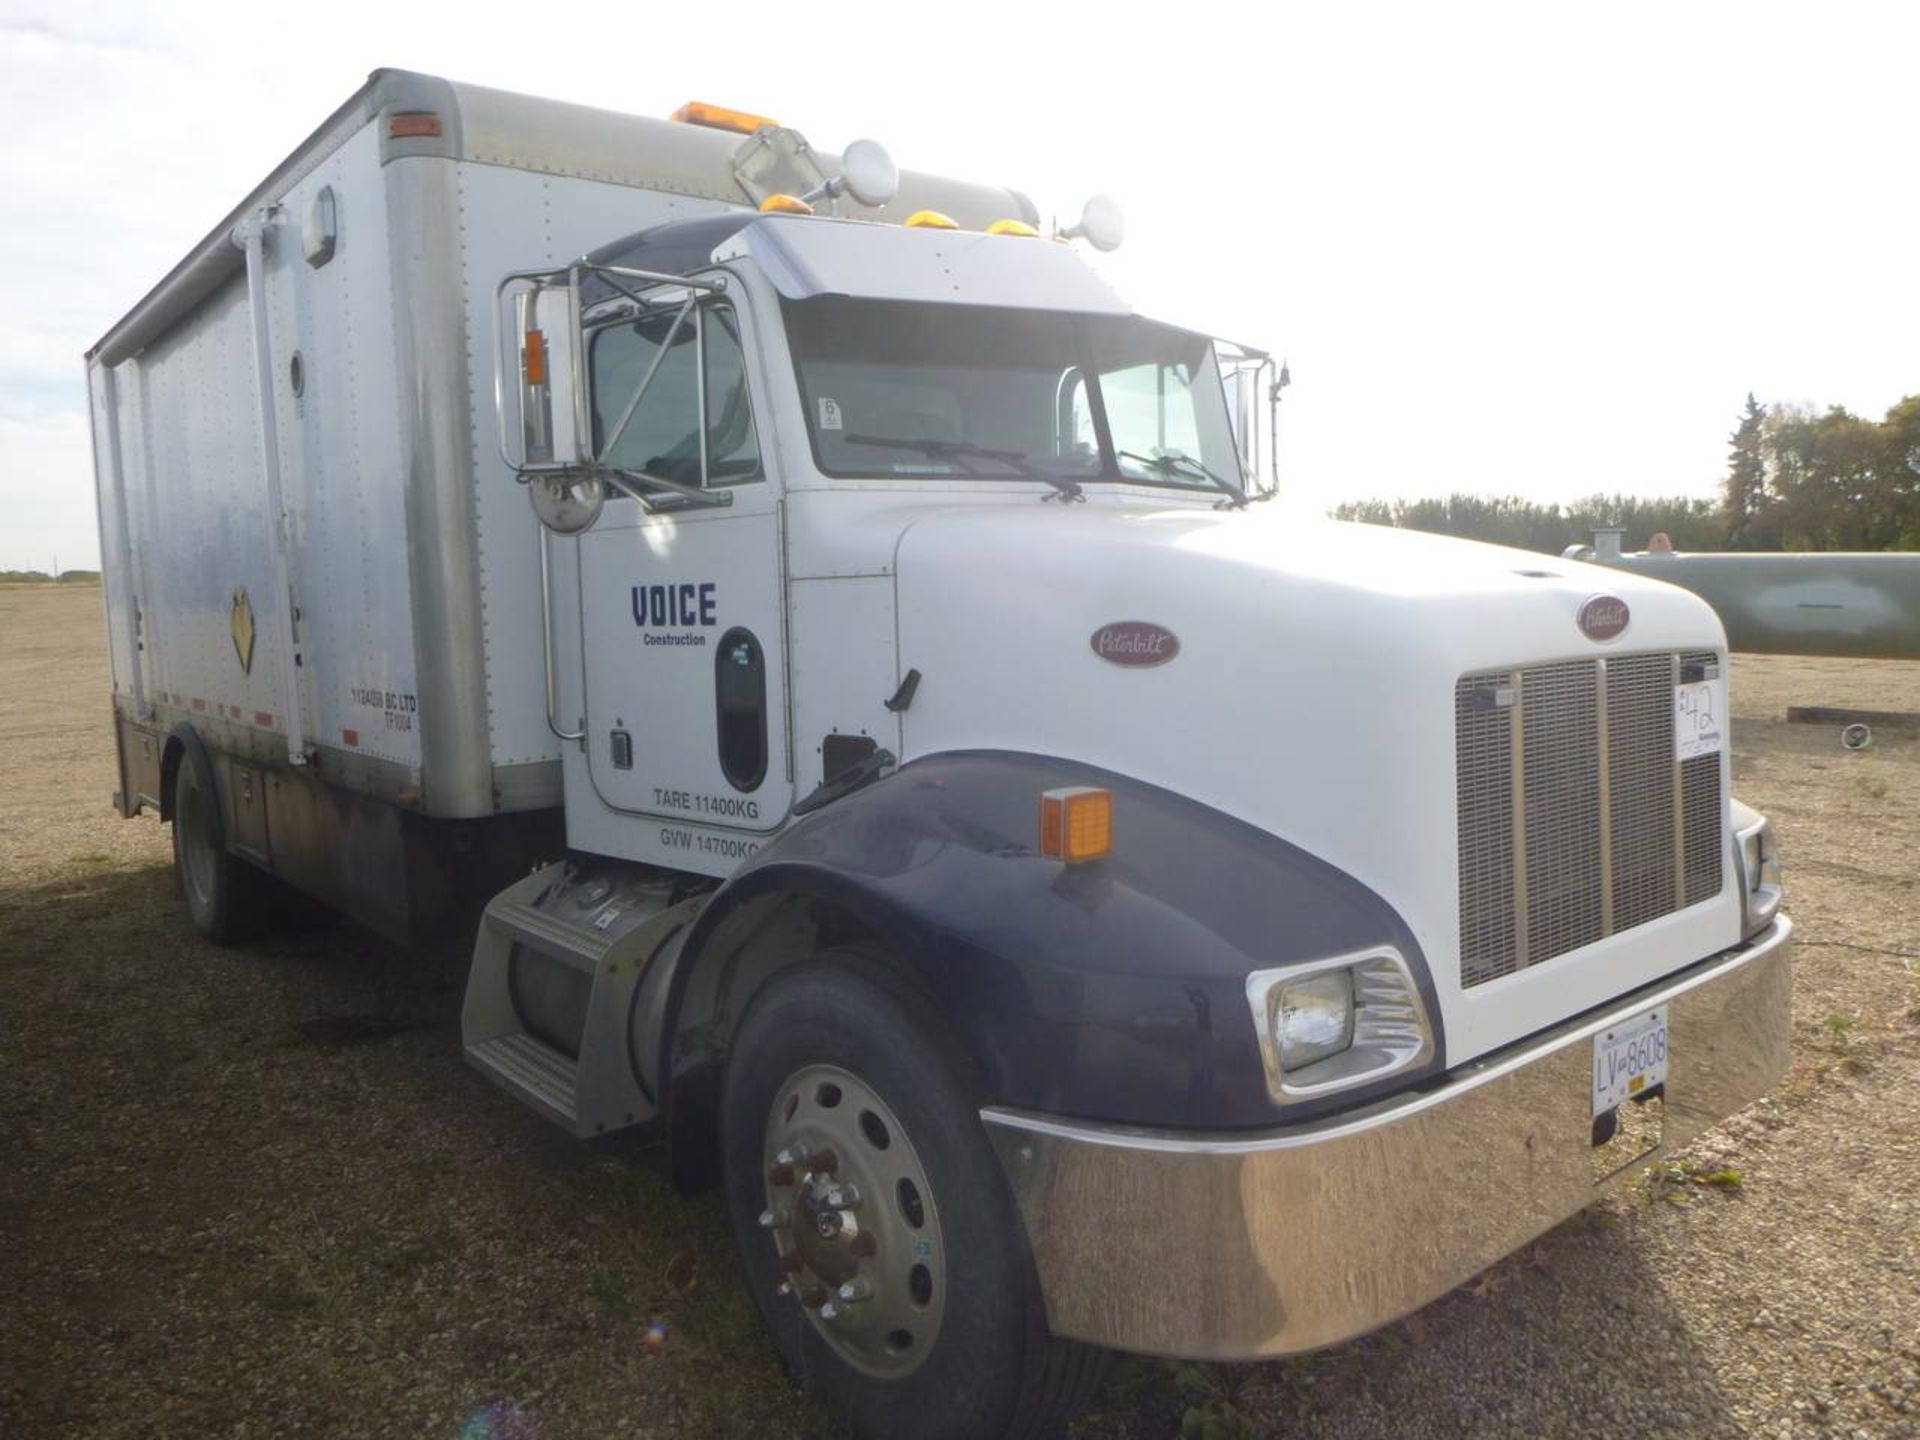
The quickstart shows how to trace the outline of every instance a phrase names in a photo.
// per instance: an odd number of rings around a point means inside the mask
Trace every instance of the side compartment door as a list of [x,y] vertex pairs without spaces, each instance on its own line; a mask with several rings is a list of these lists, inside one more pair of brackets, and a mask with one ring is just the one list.
[[[794,798],[787,729],[782,520],[778,489],[764,465],[747,358],[753,345],[743,301],[706,299],[675,329],[675,300],[594,331],[589,339],[596,449],[617,435],[607,459],[649,494],[648,475],[730,497],[724,506],[681,500],[662,487],[653,510],[626,496],[611,496],[597,525],[578,539],[587,767],[595,793],[613,810],[667,821],[657,831],[662,847],[686,852],[690,869],[750,853],[749,838],[780,827]],[[652,372],[637,407],[631,397]]]

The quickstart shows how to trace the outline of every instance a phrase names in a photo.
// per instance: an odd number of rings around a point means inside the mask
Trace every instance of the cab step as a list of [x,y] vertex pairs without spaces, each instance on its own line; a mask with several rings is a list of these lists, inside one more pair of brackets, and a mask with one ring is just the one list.
[[466,1052],[471,1063],[554,1121],[572,1128],[577,1118],[577,1061],[526,1032],[498,1036],[467,1047]]

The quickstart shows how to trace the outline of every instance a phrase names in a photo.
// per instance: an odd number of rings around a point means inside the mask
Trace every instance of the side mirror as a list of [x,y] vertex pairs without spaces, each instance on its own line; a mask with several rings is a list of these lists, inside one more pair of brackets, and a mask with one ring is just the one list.
[[[690,375],[698,375],[696,356],[703,350],[699,297],[722,288],[719,282],[680,280],[647,272],[581,261],[560,270],[511,272],[496,287],[494,353],[499,450],[504,463],[525,486],[544,526],[559,533],[575,533],[594,524],[609,493],[628,494],[652,510],[662,499],[720,507],[733,503],[731,490],[709,491],[704,375],[697,378],[700,410],[689,440],[700,448],[698,482],[637,469],[630,475],[604,458],[616,449],[678,336],[687,337],[685,364]],[[613,276],[654,286],[667,281],[680,303],[647,365],[601,445],[596,449],[587,346],[582,327],[582,281],[589,276],[612,283]],[[631,300],[632,291],[613,285]]]
[[842,157],[841,185],[861,206],[878,209],[888,203],[898,194],[899,178],[897,167],[884,147],[874,141],[862,139],[849,144]]
[[862,206],[875,209],[883,207],[896,196],[899,186],[898,170],[885,148],[875,141],[862,139],[850,143],[841,157],[841,174],[826,180],[800,197],[808,205],[823,201],[837,201],[842,194],[849,195]]
[[1228,349],[1218,359],[1230,424],[1241,462],[1243,483],[1249,495],[1271,495],[1277,491],[1277,432],[1280,391],[1291,382],[1285,363],[1276,368],[1272,356],[1224,341],[1215,343]]
[[570,276],[563,284],[538,284],[515,295],[523,443],[521,467],[572,466],[592,461],[586,447],[589,430],[583,411],[576,346],[579,334],[579,294]]
[[1125,219],[1120,206],[1112,197],[1100,193],[1089,198],[1084,206],[1080,220],[1073,226],[1059,232],[1066,239],[1085,238],[1097,251],[1110,252],[1118,249],[1125,239]]
[[1259,371],[1242,367],[1227,374],[1227,397],[1230,421],[1241,463],[1243,488],[1252,489],[1258,486],[1258,454],[1260,446],[1258,399],[1260,390]]

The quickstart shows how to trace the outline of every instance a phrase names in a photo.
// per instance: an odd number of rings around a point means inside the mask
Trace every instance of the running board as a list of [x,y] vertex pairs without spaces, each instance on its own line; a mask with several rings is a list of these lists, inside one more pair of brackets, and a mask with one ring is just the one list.
[[543,868],[499,893],[489,904],[477,936],[462,1014],[463,1052],[477,1070],[523,1103],[583,1139],[628,1128],[652,1119],[658,1108],[656,1040],[666,989],[681,944],[704,902],[698,898],[673,904],[673,881],[624,866],[589,871],[570,861]]

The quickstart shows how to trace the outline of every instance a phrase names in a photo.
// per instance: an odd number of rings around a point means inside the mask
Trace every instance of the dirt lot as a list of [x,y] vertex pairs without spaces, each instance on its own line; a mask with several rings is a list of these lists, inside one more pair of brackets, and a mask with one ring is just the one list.
[[[718,1199],[678,1197],[646,1147],[586,1150],[512,1104],[462,1067],[457,1048],[458,979],[341,926],[319,926],[236,953],[195,940],[171,893],[167,833],[152,818],[122,823],[107,805],[114,784],[97,589],[0,589],[0,1430],[5,1437],[158,1435],[530,1437],[816,1435],[820,1420],[783,1378],[737,1285]],[[1727,1125],[1677,1165],[1586,1214],[1400,1326],[1322,1355],[1263,1367],[1117,1364],[1084,1436],[1920,1435],[1920,740],[1883,731],[1866,752],[1843,752],[1833,731],[1785,723],[1789,703],[1920,711],[1920,665],[1760,658],[1735,662],[1738,790],[1775,818],[1802,937],[1796,983],[1796,1065],[1777,1096]]]

